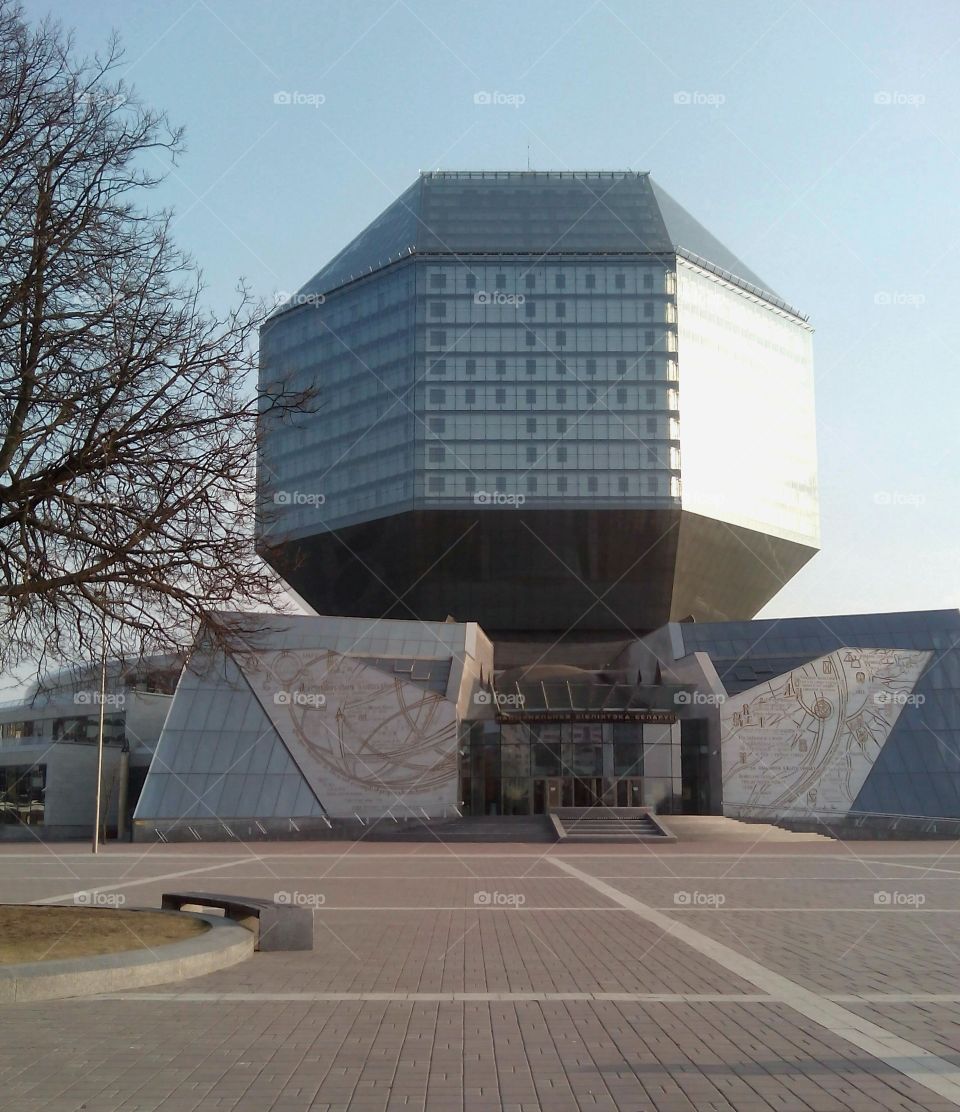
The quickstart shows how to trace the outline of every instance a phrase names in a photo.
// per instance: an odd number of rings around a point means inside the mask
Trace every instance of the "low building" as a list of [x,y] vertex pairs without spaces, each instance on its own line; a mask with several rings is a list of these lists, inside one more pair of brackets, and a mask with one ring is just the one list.
[[142,840],[324,835],[337,819],[363,822],[547,813],[560,806],[649,807],[660,813],[712,813],[798,825],[882,818],[924,825],[960,817],[960,611],[944,611],[713,623],[673,623],[631,642],[578,647],[579,661],[498,667],[496,648],[477,625],[308,616],[270,619],[256,645],[193,655],[181,678],[135,814],[134,836]]
[[182,662],[170,657],[151,657],[132,665],[109,660],[105,695],[101,698],[100,665],[52,673],[33,685],[24,698],[0,706],[0,839],[87,837],[93,830],[101,701],[104,735],[101,821],[114,830],[122,812],[126,830],[171,704]]

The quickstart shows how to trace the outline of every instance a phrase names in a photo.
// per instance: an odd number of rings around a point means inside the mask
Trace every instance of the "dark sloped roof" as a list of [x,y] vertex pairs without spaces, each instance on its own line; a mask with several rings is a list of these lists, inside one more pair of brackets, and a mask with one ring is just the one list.
[[424,173],[299,291],[300,295],[324,293],[411,253],[467,254],[668,253],[679,248],[776,297],[772,289],[644,172],[441,171]]
[[494,176],[439,174],[422,177],[422,223],[416,248],[427,251],[535,253],[602,252],[666,252],[671,248],[645,174],[584,174],[555,175],[532,172]]
[[648,179],[667,229],[669,239],[674,248],[682,248],[745,281],[777,297],[775,291],[713,235],[652,179]]
[[307,283],[299,292],[303,294],[325,292],[384,265],[415,247],[419,217],[420,182],[416,181]]

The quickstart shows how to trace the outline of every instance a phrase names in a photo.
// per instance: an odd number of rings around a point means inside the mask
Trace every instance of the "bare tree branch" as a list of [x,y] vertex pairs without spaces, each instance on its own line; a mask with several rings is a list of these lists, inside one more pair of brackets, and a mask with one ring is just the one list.
[[38,658],[77,659],[97,652],[104,615],[117,653],[168,651],[189,643],[200,620],[219,630],[218,610],[276,608],[282,597],[277,579],[253,552],[257,414],[309,407],[316,394],[255,396],[253,340],[264,312],[241,286],[238,306],[221,317],[202,307],[202,281],[196,266],[171,242],[169,213],[146,210],[140,201],[161,178],[145,167],[147,154],[176,159],[182,135],[113,78],[120,55],[114,40],[102,58],[75,60],[72,40],[51,22],[31,29],[18,5],[0,0],[0,491],[0,615],[6,636],[0,644],[0,666]]

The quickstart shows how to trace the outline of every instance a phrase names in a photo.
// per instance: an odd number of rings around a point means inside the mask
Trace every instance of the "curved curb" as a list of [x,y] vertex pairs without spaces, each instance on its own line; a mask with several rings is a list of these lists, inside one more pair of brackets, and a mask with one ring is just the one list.
[[[133,950],[88,957],[0,966],[0,1005],[89,996],[110,992],[174,982],[199,976],[234,965],[249,958],[254,953],[255,935],[249,930],[218,916],[164,911],[163,914],[189,915],[208,924],[210,929],[199,936],[185,941],[160,945],[150,950]],[[156,914],[158,909],[144,909]]]

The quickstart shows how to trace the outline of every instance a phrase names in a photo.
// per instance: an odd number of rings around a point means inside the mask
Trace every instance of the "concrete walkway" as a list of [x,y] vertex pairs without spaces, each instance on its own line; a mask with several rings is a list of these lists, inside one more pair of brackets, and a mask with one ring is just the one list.
[[78,847],[0,848],[0,882],[5,899],[67,901],[80,890],[89,898],[156,905],[164,888],[178,885],[283,897],[315,908],[316,949],[313,953],[258,954],[240,966],[174,985],[81,1000],[0,1008],[0,1104],[24,1112],[186,1112],[201,1108],[269,1112],[320,1110],[518,1110],[615,1109],[700,1112],[954,1109],[960,1107],[960,851],[947,843],[836,843],[825,839],[779,841],[774,829],[745,842],[713,839],[666,846],[243,845],[114,847],[96,859]]

